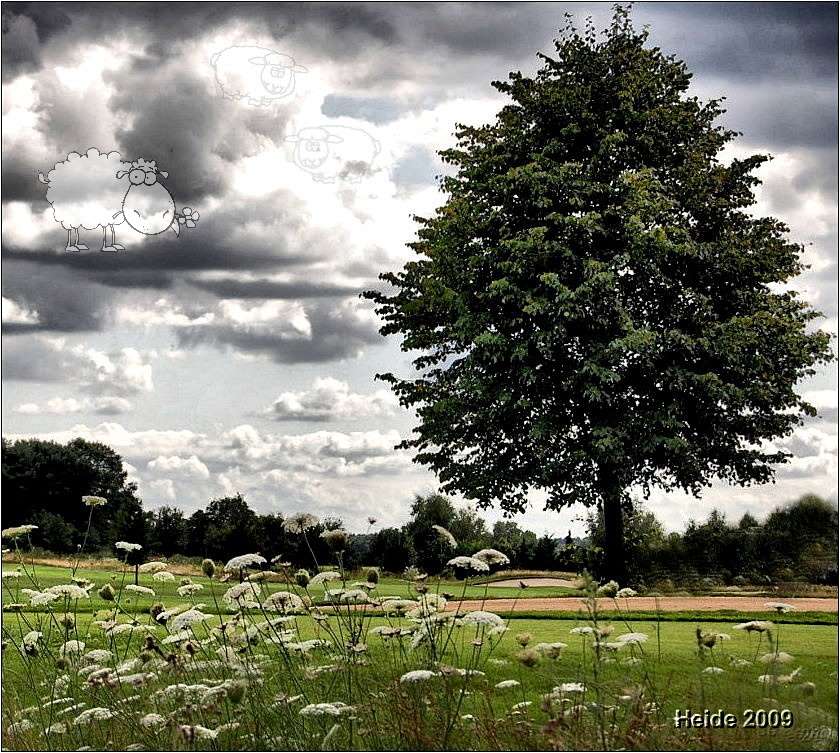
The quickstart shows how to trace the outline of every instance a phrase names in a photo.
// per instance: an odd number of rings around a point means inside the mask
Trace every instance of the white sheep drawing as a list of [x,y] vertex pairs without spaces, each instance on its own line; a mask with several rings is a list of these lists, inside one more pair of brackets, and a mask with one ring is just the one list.
[[258,46],[232,46],[214,54],[211,58],[216,80],[224,97],[237,100],[246,99],[251,106],[267,107],[274,101],[290,95],[295,89],[295,74],[308,71],[305,67],[297,64],[291,56]]
[[155,161],[140,159],[125,162],[117,151],[103,153],[92,147],[84,154],[73,152],[51,169],[46,177],[39,172],[39,180],[48,186],[46,198],[53,208],[54,218],[68,233],[66,250],[76,252],[89,249],[86,245],[80,243],[79,230],[103,229],[102,252],[117,252],[125,249],[116,243],[114,226],[126,222],[131,228],[145,235],[157,235],[171,229],[179,236],[181,224],[194,228],[199,213],[185,206],[182,214],[178,214],[172,194],[159,182],[158,177],[168,178],[168,174],[157,167]]

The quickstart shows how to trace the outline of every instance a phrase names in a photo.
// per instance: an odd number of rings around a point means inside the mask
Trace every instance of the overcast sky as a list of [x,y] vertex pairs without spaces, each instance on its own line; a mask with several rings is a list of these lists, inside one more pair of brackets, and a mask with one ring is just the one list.
[[[148,507],[174,503],[191,512],[219,495],[242,492],[257,510],[340,515],[353,530],[372,514],[384,525],[404,522],[412,494],[435,489],[435,478],[392,447],[412,428],[412,419],[373,377],[377,371],[408,369],[407,355],[377,334],[377,318],[357,294],[409,258],[414,214],[425,215],[445,200],[434,179],[444,169],[435,152],[453,144],[453,123],[487,123],[504,101],[488,84],[513,70],[536,71],[536,51],[548,51],[566,10],[606,26],[611,7],[601,4],[370,4],[4,3],[2,53],[3,435],[68,440],[77,436],[108,443],[123,455]],[[806,246],[810,270],[796,284],[827,317],[820,326],[837,331],[837,5],[832,3],[636,4],[634,18],[651,26],[651,41],[688,62],[696,95],[728,97],[725,124],[744,133],[730,153],[772,152],[776,159],[761,170],[760,212],[776,214]],[[101,231],[81,231],[89,251],[65,252],[66,236],[36,177],[70,154],[93,148],[156,161],[177,206],[199,210],[197,226],[149,237],[117,224],[118,253],[100,253]],[[713,485],[699,501],[680,494],[655,494],[647,503],[671,530],[720,506],[733,518],[748,510],[761,517],[778,504],[811,491],[837,499],[837,370],[831,366],[801,386],[823,413],[781,444],[796,455],[772,485],[743,488]],[[546,514],[537,496],[520,523],[538,532],[580,531],[580,509]],[[305,162],[308,133],[332,152],[321,168]],[[251,46],[279,53],[277,79],[255,56],[232,49]],[[259,94],[252,101],[224,96],[244,89]],[[264,72],[276,84],[273,96],[262,86]]]

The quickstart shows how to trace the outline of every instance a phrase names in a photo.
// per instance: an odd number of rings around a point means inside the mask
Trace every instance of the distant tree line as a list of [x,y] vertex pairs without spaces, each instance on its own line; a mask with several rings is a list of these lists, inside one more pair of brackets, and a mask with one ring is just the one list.
[[[189,515],[172,505],[144,511],[135,483],[128,481],[120,455],[106,445],[77,439],[64,445],[37,440],[3,441],[2,478],[4,527],[31,522],[39,527],[32,535],[33,545],[61,554],[74,552],[87,533],[87,551],[111,554],[118,539],[143,545],[143,557],[180,555],[225,560],[240,553],[255,552],[300,566],[311,566],[313,554],[320,563],[331,559],[320,534],[325,530],[344,526],[339,518],[325,518],[304,537],[285,531],[283,513],[257,514],[241,495],[218,498]],[[627,512],[625,530],[630,582],[651,588],[705,580],[720,585],[797,579],[825,583],[837,583],[837,507],[810,494],[791,505],[774,510],[762,524],[749,514],[732,524],[716,510],[702,523],[691,521],[684,533],[667,533],[655,516],[635,503]],[[376,566],[388,572],[401,572],[412,565],[432,575],[441,572],[450,558],[491,546],[507,554],[514,569],[588,571],[599,577],[604,571],[604,532],[602,511],[594,508],[586,518],[586,537],[538,535],[509,520],[497,521],[491,528],[472,508],[458,507],[444,494],[417,495],[411,504],[409,521],[405,525],[350,535],[344,557],[346,567]],[[81,498],[91,493],[109,500],[91,517]],[[445,543],[433,526],[448,528],[458,544],[455,549]]]

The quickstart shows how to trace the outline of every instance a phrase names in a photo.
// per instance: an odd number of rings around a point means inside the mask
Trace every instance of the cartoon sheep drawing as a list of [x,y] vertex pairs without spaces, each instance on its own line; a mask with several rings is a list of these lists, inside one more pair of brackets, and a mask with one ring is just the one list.
[[118,152],[101,153],[97,148],[91,148],[84,154],[73,152],[51,169],[46,177],[39,172],[38,179],[47,186],[46,199],[52,205],[54,217],[68,233],[66,250],[73,252],[88,250],[87,246],[80,243],[79,230],[103,229],[102,252],[116,252],[126,250],[116,242],[114,226],[124,222],[133,229],[145,235],[158,235],[171,228],[178,237],[181,224],[194,228],[199,216],[198,212],[186,207],[178,215],[172,194],[159,182],[158,177],[168,178],[168,173],[160,170],[154,161],[139,159],[129,162],[123,160]]
[[297,134],[285,137],[287,142],[295,143],[294,160],[297,165],[310,174],[315,182],[332,183],[339,179],[352,183],[357,183],[373,170],[373,163],[380,150],[380,143],[365,131],[347,126],[325,125],[326,126],[302,128]]
[[266,107],[276,100],[281,99],[291,94],[295,87],[295,74],[306,72],[306,68],[300,65],[290,56],[265,48],[254,46],[232,46],[214,54],[211,58],[216,80],[224,97],[237,100],[246,99],[249,105]]

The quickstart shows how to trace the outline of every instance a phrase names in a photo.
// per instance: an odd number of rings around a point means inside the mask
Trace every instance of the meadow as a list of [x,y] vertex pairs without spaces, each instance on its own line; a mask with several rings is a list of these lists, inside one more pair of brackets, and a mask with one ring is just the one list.
[[[8,750],[544,750],[545,749],[837,749],[837,624],[806,624],[782,603],[768,607],[768,615],[636,615],[627,610],[633,594],[614,585],[583,580],[573,611],[539,617],[520,612],[493,612],[493,599],[468,612],[458,609],[458,600],[491,593],[479,571],[467,580],[350,574],[338,567],[318,573],[267,564],[257,555],[237,556],[227,563],[204,563],[204,571],[192,575],[170,573],[165,563],[147,563],[136,587],[131,566],[89,569],[34,564],[19,553],[16,562],[3,562],[3,743]],[[705,708],[735,715],[736,727],[675,727],[675,711],[702,713]],[[476,553],[478,562],[504,557],[493,549]],[[596,595],[612,597],[613,609],[600,610]],[[832,621],[825,614],[807,622]],[[532,589],[517,589],[525,599]]]

